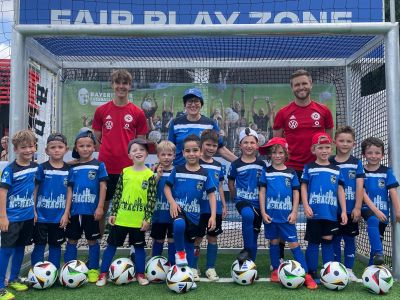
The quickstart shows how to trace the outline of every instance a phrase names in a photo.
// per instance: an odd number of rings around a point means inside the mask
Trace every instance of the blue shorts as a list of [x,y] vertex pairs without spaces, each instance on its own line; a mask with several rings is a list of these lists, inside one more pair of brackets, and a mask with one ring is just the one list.
[[288,242],[296,242],[298,241],[297,236],[296,224],[282,223],[275,223],[273,222],[268,224],[264,223],[265,234],[265,238],[271,240],[280,238]]

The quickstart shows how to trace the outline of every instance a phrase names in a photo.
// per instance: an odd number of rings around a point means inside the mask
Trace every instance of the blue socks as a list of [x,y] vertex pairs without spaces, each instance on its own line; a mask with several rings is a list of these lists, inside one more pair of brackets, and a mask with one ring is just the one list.
[[31,264],[33,267],[36,263],[44,261],[44,254],[46,245],[45,244],[41,245],[35,244],[34,248],[31,254]]
[[175,252],[176,254],[175,244],[173,241],[172,243],[168,243],[168,261],[170,262],[171,266],[174,265],[175,265]]
[[243,238],[244,248],[250,251],[251,253],[252,251],[251,256],[254,262],[254,256],[255,254],[253,253],[254,249],[257,249],[257,246],[254,247],[254,228],[253,224],[254,220],[254,213],[251,207],[245,207],[241,209],[242,223],[242,234]]
[[152,250],[152,257],[157,256],[158,256],[162,255],[163,249],[163,242],[159,242],[155,240],[153,241]]
[[185,237],[185,229],[186,227],[185,220],[184,220],[180,218],[175,220],[174,219],[173,225],[174,239],[176,251],[183,251],[185,248],[185,241],[184,243]]
[[135,261],[136,273],[139,274],[144,274],[145,270],[145,252],[144,247],[139,247],[141,248],[135,247]]
[[24,256],[24,252],[25,246],[19,246],[14,248],[14,253],[13,253],[11,269],[10,275],[9,282],[11,282],[17,279],[20,271]]
[[115,254],[117,247],[112,245],[108,244],[107,248],[104,250],[100,272],[103,273],[108,272],[110,266],[112,262],[112,260]]
[[76,260],[77,258],[77,244],[72,244],[68,242],[67,241],[66,248],[64,255],[64,263],[66,263],[72,260]]
[[306,251],[306,260],[308,268],[310,272],[314,272],[317,271],[318,266],[319,248],[319,244],[311,243],[309,241]]
[[355,259],[356,246],[355,243],[355,237],[349,236],[345,236],[343,237],[345,242],[344,253],[345,258],[344,259],[344,264],[346,268],[352,269],[354,265]]
[[4,248],[0,247],[0,289],[4,289],[5,287],[5,280],[8,264],[11,256],[12,256],[14,249],[15,248]]
[[194,256],[194,243],[189,242],[185,242],[186,257],[187,257],[188,264],[190,268],[194,268],[198,267],[193,263],[195,263]]
[[89,264],[88,268],[89,270],[94,269],[98,269],[99,267],[100,248],[100,246],[97,240],[96,239],[96,243],[92,245],[89,245]]
[[270,257],[271,263],[273,270],[274,270],[278,269],[279,265],[280,252],[280,248],[279,244],[270,244]]
[[207,248],[207,258],[206,269],[213,268],[215,268],[215,264],[217,256],[218,248],[218,244],[216,244],[208,243]]
[[324,264],[326,263],[334,260],[334,253],[333,249],[332,240],[328,240],[322,239],[321,248],[322,257],[323,263]]
[[291,250],[293,254],[294,259],[299,262],[307,274],[308,272],[308,268],[303,252],[301,250],[300,246],[295,247],[297,248],[292,248]]
[[379,225],[379,220],[376,216],[372,216],[368,218],[367,223],[367,231],[371,247],[371,254],[372,258],[376,253],[381,254],[383,253],[383,249],[382,242],[380,238]]
[[[344,236],[340,235],[335,235],[337,236],[333,236],[333,241],[334,257],[334,261],[341,262],[341,241]],[[345,245],[346,247],[346,244]]]

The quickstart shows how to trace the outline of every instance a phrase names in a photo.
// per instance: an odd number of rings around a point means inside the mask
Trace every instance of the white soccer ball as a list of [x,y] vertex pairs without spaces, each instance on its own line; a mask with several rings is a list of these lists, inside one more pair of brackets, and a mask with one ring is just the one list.
[[282,285],[287,288],[291,289],[295,289],[303,285],[305,278],[306,273],[302,266],[301,267],[300,263],[294,260],[287,260],[280,264],[280,265],[278,269],[278,273],[279,279]]
[[332,261],[324,264],[323,268],[321,269],[320,276],[321,283],[327,288],[333,290],[340,290],[344,289],[347,285],[349,281],[349,276],[347,270],[345,266],[339,262]]
[[384,294],[388,293],[390,289],[393,285],[393,278],[391,273],[386,267],[378,265],[372,265],[367,267],[364,272],[362,276],[363,285],[372,293],[379,294]]
[[176,266],[178,265],[173,265],[169,270],[166,277],[166,283],[169,289],[177,293],[184,293],[189,292],[193,284],[193,274],[190,267],[186,266],[182,267]]
[[44,262],[39,262],[34,265],[29,271],[28,276],[28,280],[31,286],[36,289],[45,289],[51,287],[57,279],[58,272],[56,267],[51,262],[47,261],[42,261]]
[[148,111],[152,109],[152,102],[148,100],[145,100],[142,104],[142,109]]
[[66,287],[73,288],[79,287],[83,285],[87,282],[87,277],[88,269],[84,262],[83,262],[79,260],[73,260],[68,262],[61,268],[59,280],[60,280],[60,284]]
[[233,110],[228,113],[227,113],[225,117],[226,117],[226,121],[228,121],[230,123],[236,123],[239,119],[239,115],[235,112]]
[[171,266],[167,259],[165,257],[161,256],[154,256],[147,262],[145,270],[146,276],[149,281],[153,283],[160,283],[165,281],[167,276],[167,274]]
[[231,275],[234,282],[241,285],[249,285],[253,283],[257,276],[257,269],[255,263],[251,260],[247,260],[242,263],[241,263],[237,260],[235,260],[232,265],[231,268]]
[[148,135],[148,140],[149,140],[154,143],[158,143],[161,139],[162,135],[161,137],[161,132],[156,130],[151,131]]
[[110,266],[109,271],[109,279],[117,285],[120,285],[129,283],[133,281],[135,277],[135,268],[133,262],[128,258],[119,258],[115,260],[114,260]]

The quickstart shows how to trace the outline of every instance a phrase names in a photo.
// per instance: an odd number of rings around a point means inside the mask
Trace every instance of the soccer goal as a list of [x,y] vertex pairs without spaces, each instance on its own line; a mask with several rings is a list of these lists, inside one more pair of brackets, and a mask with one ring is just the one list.
[[[248,1],[204,1],[200,4],[193,0],[165,1],[151,4],[126,1],[42,1],[34,7],[30,0],[15,1],[16,20],[13,27],[11,77],[10,134],[29,125],[37,133],[39,140],[38,161],[45,160],[44,146],[48,134],[61,129],[71,141],[80,127],[89,126],[95,107],[112,98],[109,80],[111,72],[118,68],[128,69],[134,76],[135,83],[132,100],[144,109],[152,132],[148,137],[156,142],[166,137],[161,113],[170,112],[175,116],[182,108],[182,94],[184,89],[195,85],[201,88],[205,96],[204,114],[214,117],[223,131],[228,147],[237,152],[237,132],[243,126],[255,126],[265,141],[270,138],[273,113],[292,99],[289,82],[290,73],[304,67],[312,74],[314,86],[312,95],[315,100],[325,103],[336,116],[335,126],[350,124],[356,129],[357,147],[354,154],[360,158],[360,141],[369,136],[381,137],[388,149],[384,162],[392,166],[396,175],[400,177],[400,153],[397,146],[400,136],[398,128],[400,107],[399,74],[399,46],[398,23],[384,23],[382,1],[369,1],[358,6],[335,4],[328,5],[323,1],[257,1],[256,5]],[[234,207],[230,204],[229,215],[223,226],[220,248],[242,248],[240,221]],[[386,230],[384,249],[386,263],[392,267],[396,277],[400,277],[400,260],[399,256],[400,228],[396,225]],[[360,225],[361,233],[357,240],[357,254],[369,256],[369,246],[364,223]],[[29,79],[36,85],[36,103],[28,103]],[[304,218],[299,217],[298,227],[302,246],[305,227]],[[254,115],[262,113],[268,117],[267,122],[257,124]],[[260,247],[268,247],[261,232],[259,241]],[[27,76],[33,72],[37,77]]]

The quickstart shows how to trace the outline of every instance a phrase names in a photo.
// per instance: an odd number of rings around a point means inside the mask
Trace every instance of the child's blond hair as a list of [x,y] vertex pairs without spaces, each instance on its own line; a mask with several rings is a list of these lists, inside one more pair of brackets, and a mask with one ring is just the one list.
[[176,147],[171,141],[165,140],[163,141],[162,141],[158,144],[157,145],[157,154],[163,151],[170,151],[174,153],[176,152]]
[[18,148],[18,146],[25,144],[36,144],[37,140],[36,136],[34,134],[31,130],[22,130],[15,133],[12,138],[12,143],[14,147],[14,148]]

